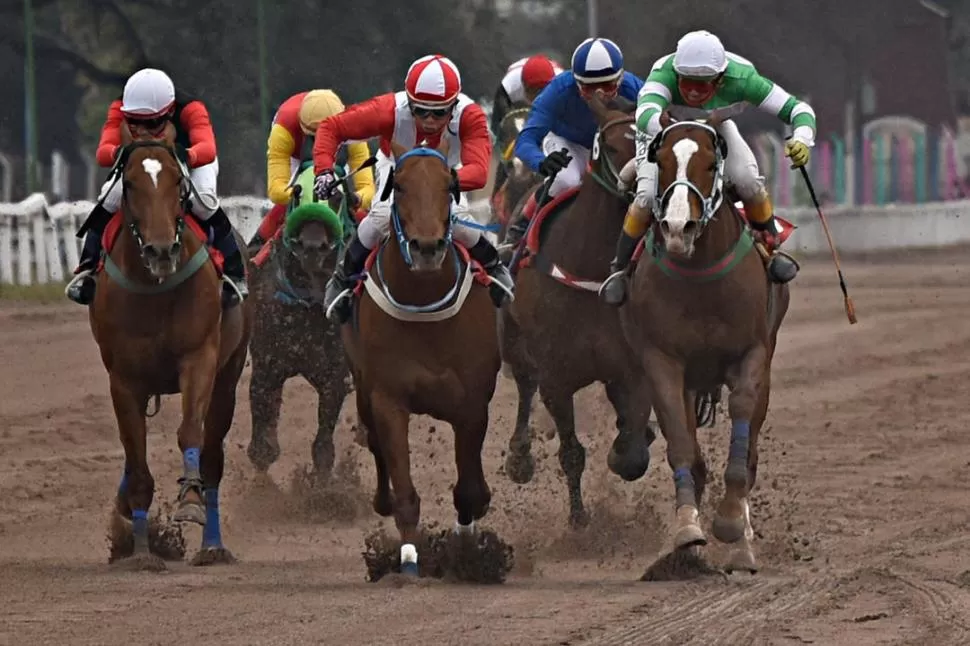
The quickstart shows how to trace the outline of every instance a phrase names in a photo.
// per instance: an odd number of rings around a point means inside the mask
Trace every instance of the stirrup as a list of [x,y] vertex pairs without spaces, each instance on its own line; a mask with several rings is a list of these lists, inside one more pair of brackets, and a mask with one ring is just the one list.
[[[496,289],[505,294],[507,303],[513,303],[515,299],[514,292],[514,282],[511,288],[507,286],[500,280],[490,273],[486,272],[489,279],[489,285],[490,289]],[[492,270],[495,271],[502,271],[511,280],[508,282],[513,282],[510,274],[503,264]]]
[[[629,288],[627,267],[613,272],[606,278],[600,286],[597,293],[598,297],[605,303],[612,306],[619,306],[623,304],[629,296],[628,292]],[[612,289],[617,290],[622,288],[622,298],[618,301],[614,301],[607,298],[608,292]]]
[[334,311],[342,304],[344,300],[350,298],[355,288],[351,286],[343,289],[339,292],[330,305],[326,308],[325,315],[326,319],[332,321],[336,320],[333,316]]

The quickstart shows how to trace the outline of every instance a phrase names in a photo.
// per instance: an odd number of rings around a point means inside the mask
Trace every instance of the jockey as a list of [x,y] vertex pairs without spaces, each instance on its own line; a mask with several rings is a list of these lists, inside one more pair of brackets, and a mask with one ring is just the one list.
[[[350,107],[344,112],[321,122],[317,130],[313,153],[316,174],[315,193],[319,199],[327,197],[336,181],[333,169],[337,147],[344,141],[380,137],[380,149],[384,158],[378,165],[378,177],[387,182],[389,169],[393,166],[391,139],[410,149],[419,141],[436,148],[444,136],[450,141],[448,163],[455,171],[462,197],[453,209],[456,216],[464,216],[468,211],[466,192],[482,188],[487,182],[492,146],[485,112],[461,91],[460,73],[452,61],[442,55],[429,55],[414,61],[407,72],[404,91],[384,94]],[[336,269],[325,294],[325,307],[329,308],[340,293],[351,286],[351,276],[360,273],[369,254],[388,233],[393,197],[373,202],[369,215],[361,222]],[[489,275],[510,291],[513,287],[511,276],[499,260],[497,250],[477,229],[462,225],[460,217],[453,235],[484,268]],[[349,303],[335,309],[339,321],[346,321],[350,313]]]
[[553,180],[541,204],[537,202],[535,194],[531,195],[518,220],[508,227],[505,243],[514,246],[523,236],[530,220],[542,205],[557,195],[580,184],[585,173],[598,125],[587,103],[595,93],[607,100],[619,95],[634,103],[644,81],[623,69],[623,55],[616,43],[604,38],[589,38],[582,42],[572,54],[571,70],[558,75],[536,99],[526,124],[516,142],[515,155],[533,170]]
[[[612,274],[602,288],[603,300],[619,306],[626,298],[627,269],[638,242],[649,226],[657,187],[657,165],[646,160],[649,143],[661,130],[660,115],[668,105],[681,105],[708,110],[743,102],[758,106],[793,127],[793,137],[786,143],[785,154],[792,160],[792,168],[804,166],[809,160],[816,133],[816,118],[811,106],[787,92],[780,86],[760,75],[751,62],[725,50],[718,36],[702,30],[688,33],[681,38],[675,52],[656,61],[639,97],[637,110],[638,150],[635,162],[637,183],[636,198],[629,208],[611,267]],[[776,255],[780,230],[756,158],[732,121],[721,123],[719,131],[726,141],[728,151],[724,167],[725,178],[734,188],[744,205],[745,214],[756,236],[782,265],[777,279],[770,270],[773,279],[786,283],[797,274],[797,265],[782,253]],[[620,174],[624,179],[632,174],[630,164]]]
[[[534,55],[517,61],[509,66],[496,92],[493,103],[490,127],[494,136],[499,138],[502,121],[511,110],[518,107],[530,107],[540,92],[557,75],[563,71],[557,63],[542,55]],[[505,183],[507,170],[506,165],[500,162],[497,168],[492,190],[492,200]],[[506,151],[499,151],[504,160]]]
[[[282,224],[292,195],[290,181],[302,162],[312,160],[312,150],[314,135],[320,122],[344,110],[344,105],[336,93],[328,89],[318,89],[293,95],[281,104],[275,115],[267,143],[267,194],[275,206],[265,217],[251,243],[260,245],[273,236]],[[354,191],[351,195],[351,213],[358,208],[369,209],[375,190],[372,172],[363,172],[353,177]],[[350,173],[357,170],[370,155],[365,141],[349,143],[346,147]]]
[[[135,73],[127,80],[121,97],[110,104],[96,153],[97,164],[106,168],[113,167],[121,149],[121,127],[124,122],[134,132],[160,133],[170,121],[176,128],[176,153],[189,170],[189,177],[195,189],[191,197],[192,213],[214,233],[214,246],[224,255],[224,273],[244,298],[248,294],[242,257],[233,233],[232,225],[219,203],[216,191],[218,171],[216,141],[206,106],[201,101],[176,92],[173,82],[164,71],[146,68]],[[121,207],[123,183],[110,176],[102,188],[98,203],[80,230],[87,230],[76,276],[67,289],[68,298],[86,306],[93,301],[95,285],[94,271],[99,261],[103,231],[114,213]],[[231,302],[238,300],[235,289],[225,284],[224,289]]]

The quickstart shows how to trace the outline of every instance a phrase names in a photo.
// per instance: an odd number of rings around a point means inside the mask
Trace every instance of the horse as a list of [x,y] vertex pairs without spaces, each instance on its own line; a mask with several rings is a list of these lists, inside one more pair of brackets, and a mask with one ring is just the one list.
[[417,547],[420,500],[410,475],[408,427],[411,414],[426,414],[450,424],[454,429],[457,482],[452,489],[457,518],[455,533],[465,538],[479,536],[475,523],[486,514],[492,497],[483,470],[481,454],[489,422],[489,405],[495,390],[500,363],[494,306],[480,268],[472,271],[467,253],[452,240],[451,202],[460,196],[447,162],[447,140],[438,149],[419,146],[409,150],[394,141],[391,147],[397,164],[385,180],[381,200],[394,195],[391,214],[392,238],[382,242],[370,257],[352,319],[342,327],[342,337],[353,375],[359,419],[367,432],[367,445],[375,460],[377,486],[372,505],[379,516],[394,516],[400,536],[400,571],[409,577],[418,575]]
[[223,443],[234,417],[237,383],[244,367],[252,322],[247,300],[224,311],[221,301],[221,278],[201,226],[190,216],[191,182],[174,149],[175,129],[169,122],[161,137],[122,127],[122,148],[113,172],[124,188],[120,211],[106,229],[104,271],[98,274],[96,295],[89,308],[90,326],[109,377],[111,397],[125,453],[125,467],[114,505],[118,513],[132,521],[134,551],[127,560],[134,568],[161,569],[165,565],[148,550],[148,513],[154,497],[154,480],[147,461],[146,432],[147,401],[154,396],[157,408],[159,395],[181,393],[182,417],[177,442],[183,455],[183,470],[174,521],[204,525],[201,549],[192,561],[196,566],[234,560],[222,541],[219,510],[219,488],[225,465]]
[[524,126],[530,107],[521,107],[510,111],[505,115],[499,125],[499,131],[496,137],[496,149],[501,155],[491,203],[492,221],[499,225],[498,236],[500,240],[504,238],[511,214],[519,211],[530,193],[538,189],[542,183],[542,178],[512,154],[516,139]]
[[627,481],[639,479],[649,467],[649,447],[655,436],[649,425],[650,401],[639,397],[642,370],[626,344],[616,310],[599,302],[597,291],[606,276],[630,196],[617,185],[617,171],[635,155],[633,106],[619,98],[607,106],[597,97],[590,104],[599,125],[592,154],[591,169],[579,187],[556,197],[534,217],[523,243],[531,256],[517,272],[516,300],[499,314],[502,357],[511,369],[518,391],[518,412],[505,463],[506,473],[516,483],[530,482],[534,472],[529,425],[532,401],[537,389],[557,428],[560,441],[559,459],[567,480],[570,510],[569,525],[577,529],[589,523],[581,492],[581,480],[585,467],[585,449],[576,436],[573,402],[575,392],[595,382],[603,383],[608,398],[616,412],[617,435],[608,458],[609,469]]
[[250,350],[252,361],[250,396],[252,434],[247,454],[257,471],[264,474],[278,458],[280,451],[277,432],[284,382],[295,376],[303,376],[318,393],[317,431],[312,447],[313,477],[321,483],[331,475],[335,457],[333,434],[343,402],[350,389],[346,381],[349,376],[339,332],[324,315],[323,303],[325,287],[344,245],[352,234],[356,224],[348,212],[341,193],[337,192],[328,204],[312,201],[313,168],[310,164],[299,176],[281,234],[269,241],[253,261],[252,301],[254,324]]
[[724,476],[725,492],[714,517],[713,532],[718,540],[733,545],[727,570],[757,572],[748,496],[756,480],[758,461],[758,436],[768,408],[771,364],[779,329],[789,307],[789,286],[770,282],[765,265],[767,251],[754,240],[746,222],[725,194],[723,170],[727,147],[717,129],[729,113],[715,110],[706,120],[676,121],[666,111],[661,118],[662,131],[651,143],[648,155],[659,165],[655,216],[632,277],[629,302],[621,308],[621,322],[629,343],[640,360],[646,376],[642,394],[653,402],[661,430],[667,442],[667,457],[674,479],[676,518],[673,534],[674,550],[707,544],[698,516],[707,478],[707,467],[696,437],[695,401],[726,386],[730,391],[728,406],[732,424],[728,462]]

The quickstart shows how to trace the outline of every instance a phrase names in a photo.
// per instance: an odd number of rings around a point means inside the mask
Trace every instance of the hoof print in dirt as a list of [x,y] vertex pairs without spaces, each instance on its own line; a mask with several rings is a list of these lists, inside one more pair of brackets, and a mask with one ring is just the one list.
[[[400,540],[397,532],[391,533],[382,528],[372,532],[365,537],[365,549],[362,553],[367,571],[367,581],[376,582],[388,575],[400,575]],[[442,571],[432,552],[427,534],[422,530],[415,546],[418,553],[418,568],[420,577],[427,577],[442,578]],[[396,581],[400,577],[394,577]]]
[[204,548],[199,550],[194,556],[191,561],[191,565],[195,566],[226,565],[237,563],[236,559],[229,550],[223,547],[216,548]]
[[515,564],[514,548],[502,540],[494,531],[481,529],[471,534],[459,534],[450,529],[441,529],[430,537],[431,548],[446,580],[451,581],[490,584],[503,583]]
[[[149,552],[165,561],[182,561],[185,555],[185,542],[180,526],[172,520],[170,510],[164,509],[149,517]],[[134,540],[131,521],[118,514],[113,507],[110,513],[108,534],[109,550],[108,564],[131,557],[134,551]]]
[[651,565],[641,577],[640,581],[682,581],[710,577],[726,578],[725,573],[707,562],[696,548],[675,550],[660,557]]

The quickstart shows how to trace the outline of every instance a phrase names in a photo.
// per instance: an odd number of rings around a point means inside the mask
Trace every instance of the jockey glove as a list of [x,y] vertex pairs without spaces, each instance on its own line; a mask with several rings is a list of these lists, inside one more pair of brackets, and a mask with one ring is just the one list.
[[565,148],[549,154],[539,165],[538,172],[546,177],[553,177],[570,163],[572,159]]
[[792,140],[786,141],[785,154],[791,159],[792,163],[791,168],[796,168],[804,166],[808,163],[810,156],[810,149],[806,144],[800,141]]
[[319,200],[327,200],[331,193],[337,180],[333,169],[325,169],[316,175],[314,183],[314,196]]

